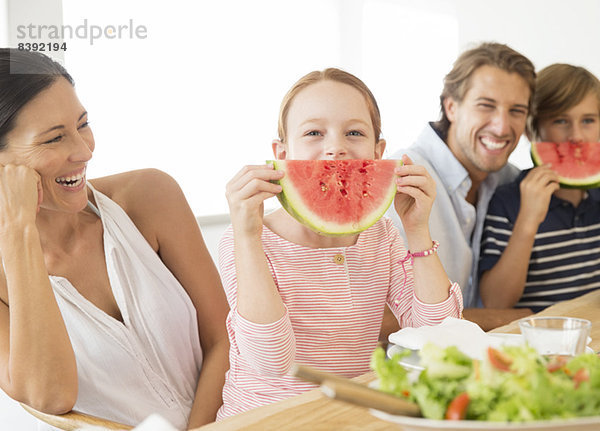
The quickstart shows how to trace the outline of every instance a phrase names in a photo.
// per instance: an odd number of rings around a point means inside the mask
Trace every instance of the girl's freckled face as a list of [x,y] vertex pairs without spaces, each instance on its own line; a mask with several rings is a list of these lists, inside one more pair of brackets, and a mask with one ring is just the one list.
[[298,93],[291,103],[287,118],[287,137],[286,158],[291,159],[367,159],[380,158],[382,151],[376,143],[376,139],[368,106],[364,97],[358,90],[347,84],[326,80],[310,85]]

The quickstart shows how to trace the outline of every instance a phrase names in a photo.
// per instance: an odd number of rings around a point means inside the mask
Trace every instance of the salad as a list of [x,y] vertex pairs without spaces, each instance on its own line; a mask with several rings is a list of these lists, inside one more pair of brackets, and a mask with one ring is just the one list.
[[600,356],[590,353],[567,359],[563,357],[549,358],[541,356],[532,348],[526,345],[504,346],[499,349],[487,348],[487,357],[481,361],[472,359],[453,347],[442,348],[432,344],[426,344],[420,352],[421,362],[425,369],[416,378],[398,363],[409,351],[398,354],[387,360],[383,348],[377,348],[373,354],[371,364],[379,379],[379,389],[417,403],[424,417],[431,419],[478,420],[516,422],[600,415]]

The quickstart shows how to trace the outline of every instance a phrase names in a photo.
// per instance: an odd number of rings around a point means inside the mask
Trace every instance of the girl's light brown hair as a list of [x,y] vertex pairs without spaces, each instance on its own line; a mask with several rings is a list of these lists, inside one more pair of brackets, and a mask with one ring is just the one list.
[[539,121],[560,115],[580,103],[590,92],[595,94],[598,104],[598,109],[600,114],[600,82],[597,77],[583,67],[567,64],[555,63],[541,70],[537,76],[536,91],[533,98],[526,131],[530,140],[539,140]]
[[346,84],[358,90],[364,97],[368,107],[374,131],[376,142],[379,142],[381,133],[381,121],[380,112],[376,101],[373,95],[367,86],[357,77],[349,73],[337,68],[328,68],[322,71],[314,71],[309,73],[298,80],[285,95],[282,101],[280,108],[278,126],[278,133],[280,141],[285,142],[287,135],[287,117],[291,103],[298,93],[310,85],[327,80]]

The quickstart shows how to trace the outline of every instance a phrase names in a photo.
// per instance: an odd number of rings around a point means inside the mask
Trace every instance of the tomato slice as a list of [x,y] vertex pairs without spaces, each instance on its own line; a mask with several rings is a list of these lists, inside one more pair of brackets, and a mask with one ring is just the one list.
[[564,368],[568,361],[568,358],[564,356],[556,356],[551,359],[551,360],[546,366],[547,370],[552,373]]
[[575,388],[578,388],[581,383],[585,381],[589,381],[590,375],[589,377],[589,372],[588,370],[584,368],[580,368],[573,376],[573,380],[575,384]]
[[462,392],[453,399],[449,404],[446,413],[445,418],[448,420],[460,420],[465,419],[467,410],[470,400],[468,395],[466,392]]
[[490,362],[496,369],[503,371],[510,371],[510,365],[513,363],[512,358],[503,352],[492,347],[488,347],[487,351]]

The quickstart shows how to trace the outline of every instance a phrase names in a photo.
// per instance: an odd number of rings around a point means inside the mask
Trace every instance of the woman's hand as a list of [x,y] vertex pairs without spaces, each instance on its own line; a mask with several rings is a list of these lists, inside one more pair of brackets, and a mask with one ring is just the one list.
[[273,165],[259,165],[257,166],[246,166],[239,171],[227,185],[226,190],[226,196],[228,201],[233,228],[236,234],[243,234],[260,236],[262,232],[264,208],[264,201],[282,191],[282,187],[269,181],[276,180],[283,178],[283,172],[274,170]]
[[520,183],[520,205],[519,216],[527,226],[536,231],[541,223],[546,217],[551,197],[554,192],[560,188],[558,180],[558,175],[553,171],[549,165],[544,165],[533,168]]
[[396,172],[398,176],[396,180],[397,188],[397,193],[394,202],[395,209],[401,220],[408,238],[412,233],[419,234],[429,232],[429,217],[430,213],[436,193],[436,187],[435,182],[425,168],[419,165],[414,165],[412,161],[407,155],[403,155],[402,160],[404,165],[396,168]]
[[12,223],[35,223],[36,214],[40,207],[43,197],[40,176],[36,171],[24,165],[9,165],[4,166],[0,165],[0,233],[3,233]]

